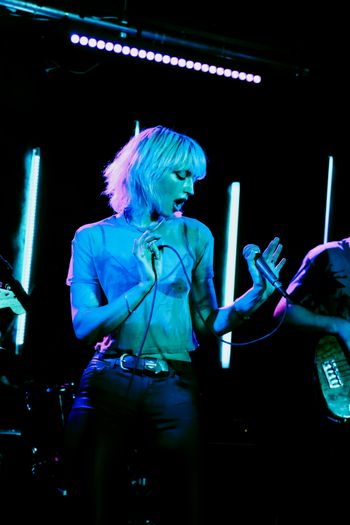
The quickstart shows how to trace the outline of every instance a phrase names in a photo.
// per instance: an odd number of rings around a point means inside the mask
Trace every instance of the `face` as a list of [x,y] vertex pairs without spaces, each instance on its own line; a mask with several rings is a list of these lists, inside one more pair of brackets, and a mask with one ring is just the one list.
[[194,194],[194,185],[193,174],[186,170],[172,172],[165,175],[163,177],[159,182],[158,190],[159,194],[158,211],[162,216],[170,216],[174,214],[174,212],[181,212],[183,206],[189,197]]

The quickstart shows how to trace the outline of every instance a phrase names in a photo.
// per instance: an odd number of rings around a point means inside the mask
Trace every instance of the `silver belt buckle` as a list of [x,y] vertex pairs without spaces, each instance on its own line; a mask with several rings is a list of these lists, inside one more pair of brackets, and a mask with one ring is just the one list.
[[144,368],[149,371],[153,372],[156,374],[160,372],[161,371],[158,366],[159,364],[157,359],[147,358],[145,358],[144,363]]
[[168,372],[168,365],[166,361],[164,360],[159,359],[145,358],[145,368],[146,370],[154,372],[156,374],[158,374],[162,372]]
[[121,369],[126,370],[130,370],[127,367],[126,368],[123,362],[125,358],[130,354],[126,353],[125,353],[121,355],[119,359]]

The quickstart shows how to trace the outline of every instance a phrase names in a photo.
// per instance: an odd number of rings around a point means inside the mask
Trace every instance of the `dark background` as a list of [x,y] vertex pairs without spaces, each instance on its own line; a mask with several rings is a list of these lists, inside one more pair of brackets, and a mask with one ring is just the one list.
[[[171,53],[200,59],[261,73],[264,81],[259,85],[218,77],[71,46],[68,37],[72,22],[10,11],[0,5],[2,171],[1,175],[0,254],[12,264],[16,254],[16,235],[20,219],[24,173],[24,157],[29,148],[40,147],[42,158],[38,217],[39,223],[34,271],[33,308],[28,317],[28,335],[23,354],[27,376],[41,386],[75,382],[91,351],[73,337],[70,318],[69,291],[65,284],[70,254],[70,242],[78,226],[101,219],[112,212],[103,196],[102,168],[133,133],[136,120],[142,128],[159,124],[167,125],[196,138],[206,150],[209,161],[207,178],[198,184],[194,198],[188,203],[185,213],[207,223],[215,237],[215,264],[217,293],[221,296],[224,237],[229,184],[234,181],[242,183],[238,246],[240,254],[246,243],[256,243],[263,249],[275,235],[280,236],[287,262],[280,278],[286,286],[307,250],[323,241],[328,161],[329,154],[334,156],[335,171],[329,239],[348,237],[348,107],[346,79],[348,44],[343,26],[344,14],[335,7],[324,13],[293,4],[285,6],[284,12],[271,6],[244,10],[218,2],[209,7],[195,2],[92,2],[57,1],[41,4],[87,17],[93,16],[175,36],[189,41],[188,46],[168,46]],[[196,359],[203,387],[203,395],[209,417],[208,432],[209,443],[255,444],[259,431],[270,438],[281,415],[280,382],[293,390],[295,363],[286,349],[276,362],[275,352],[281,341],[275,336],[250,346],[234,348],[230,370],[220,370],[217,341],[203,340]],[[258,337],[272,330],[271,312],[279,298],[276,292],[253,326],[249,325],[241,340]],[[238,261],[237,296],[251,286],[245,262],[241,256]],[[211,49],[220,46],[247,56],[245,60],[217,56]],[[162,42],[140,41],[145,48],[162,50]],[[206,51],[193,50],[192,42],[205,43]],[[11,322],[12,314],[4,308],[2,323]],[[301,403],[298,395],[282,409]],[[90,34],[105,33],[90,26]],[[297,383],[306,381],[300,369]]]

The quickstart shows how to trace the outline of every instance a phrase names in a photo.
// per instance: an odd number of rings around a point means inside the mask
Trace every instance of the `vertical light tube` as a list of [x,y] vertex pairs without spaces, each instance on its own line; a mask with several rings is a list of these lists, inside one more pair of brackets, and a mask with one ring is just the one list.
[[[16,263],[16,272],[24,290],[30,294],[31,276],[33,255],[33,251],[36,228],[37,200],[40,170],[40,148],[34,148],[26,159],[26,167],[23,210],[18,240],[19,250]],[[25,339],[26,323],[26,313],[17,316],[15,341],[16,349],[16,353],[19,354]]]
[[140,132],[140,122],[137,120],[135,120],[135,126],[134,135],[137,136]]
[[[227,219],[225,257],[222,294],[223,298],[223,303],[225,306],[231,303],[234,299],[235,287],[236,266],[237,254],[238,224],[239,214],[240,182],[233,182],[229,188],[229,203]],[[229,343],[231,342],[232,334],[228,332],[224,338],[228,343],[221,342],[220,347],[220,359],[222,368],[228,368],[230,364],[231,352],[231,347]]]
[[334,169],[334,164],[333,157],[329,155],[328,172],[327,188],[326,203],[325,215],[324,232],[324,236],[323,241],[325,244],[328,240],[329,232],[330,217],[331,205],[332,189]]

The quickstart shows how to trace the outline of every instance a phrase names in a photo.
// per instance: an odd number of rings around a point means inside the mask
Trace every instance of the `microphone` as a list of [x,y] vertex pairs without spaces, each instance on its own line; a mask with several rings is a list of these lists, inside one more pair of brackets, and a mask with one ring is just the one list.
[[254,253],[254,258],[256,266],[265,279],[271,283],[285,298],[289,297],[278,278],[270,268],[267,264],[260,252],[260,248],[256,245],[252,244],[249,244],[244,247],[243,251],[243,255],[246,259],[250,258],[251,254]]

